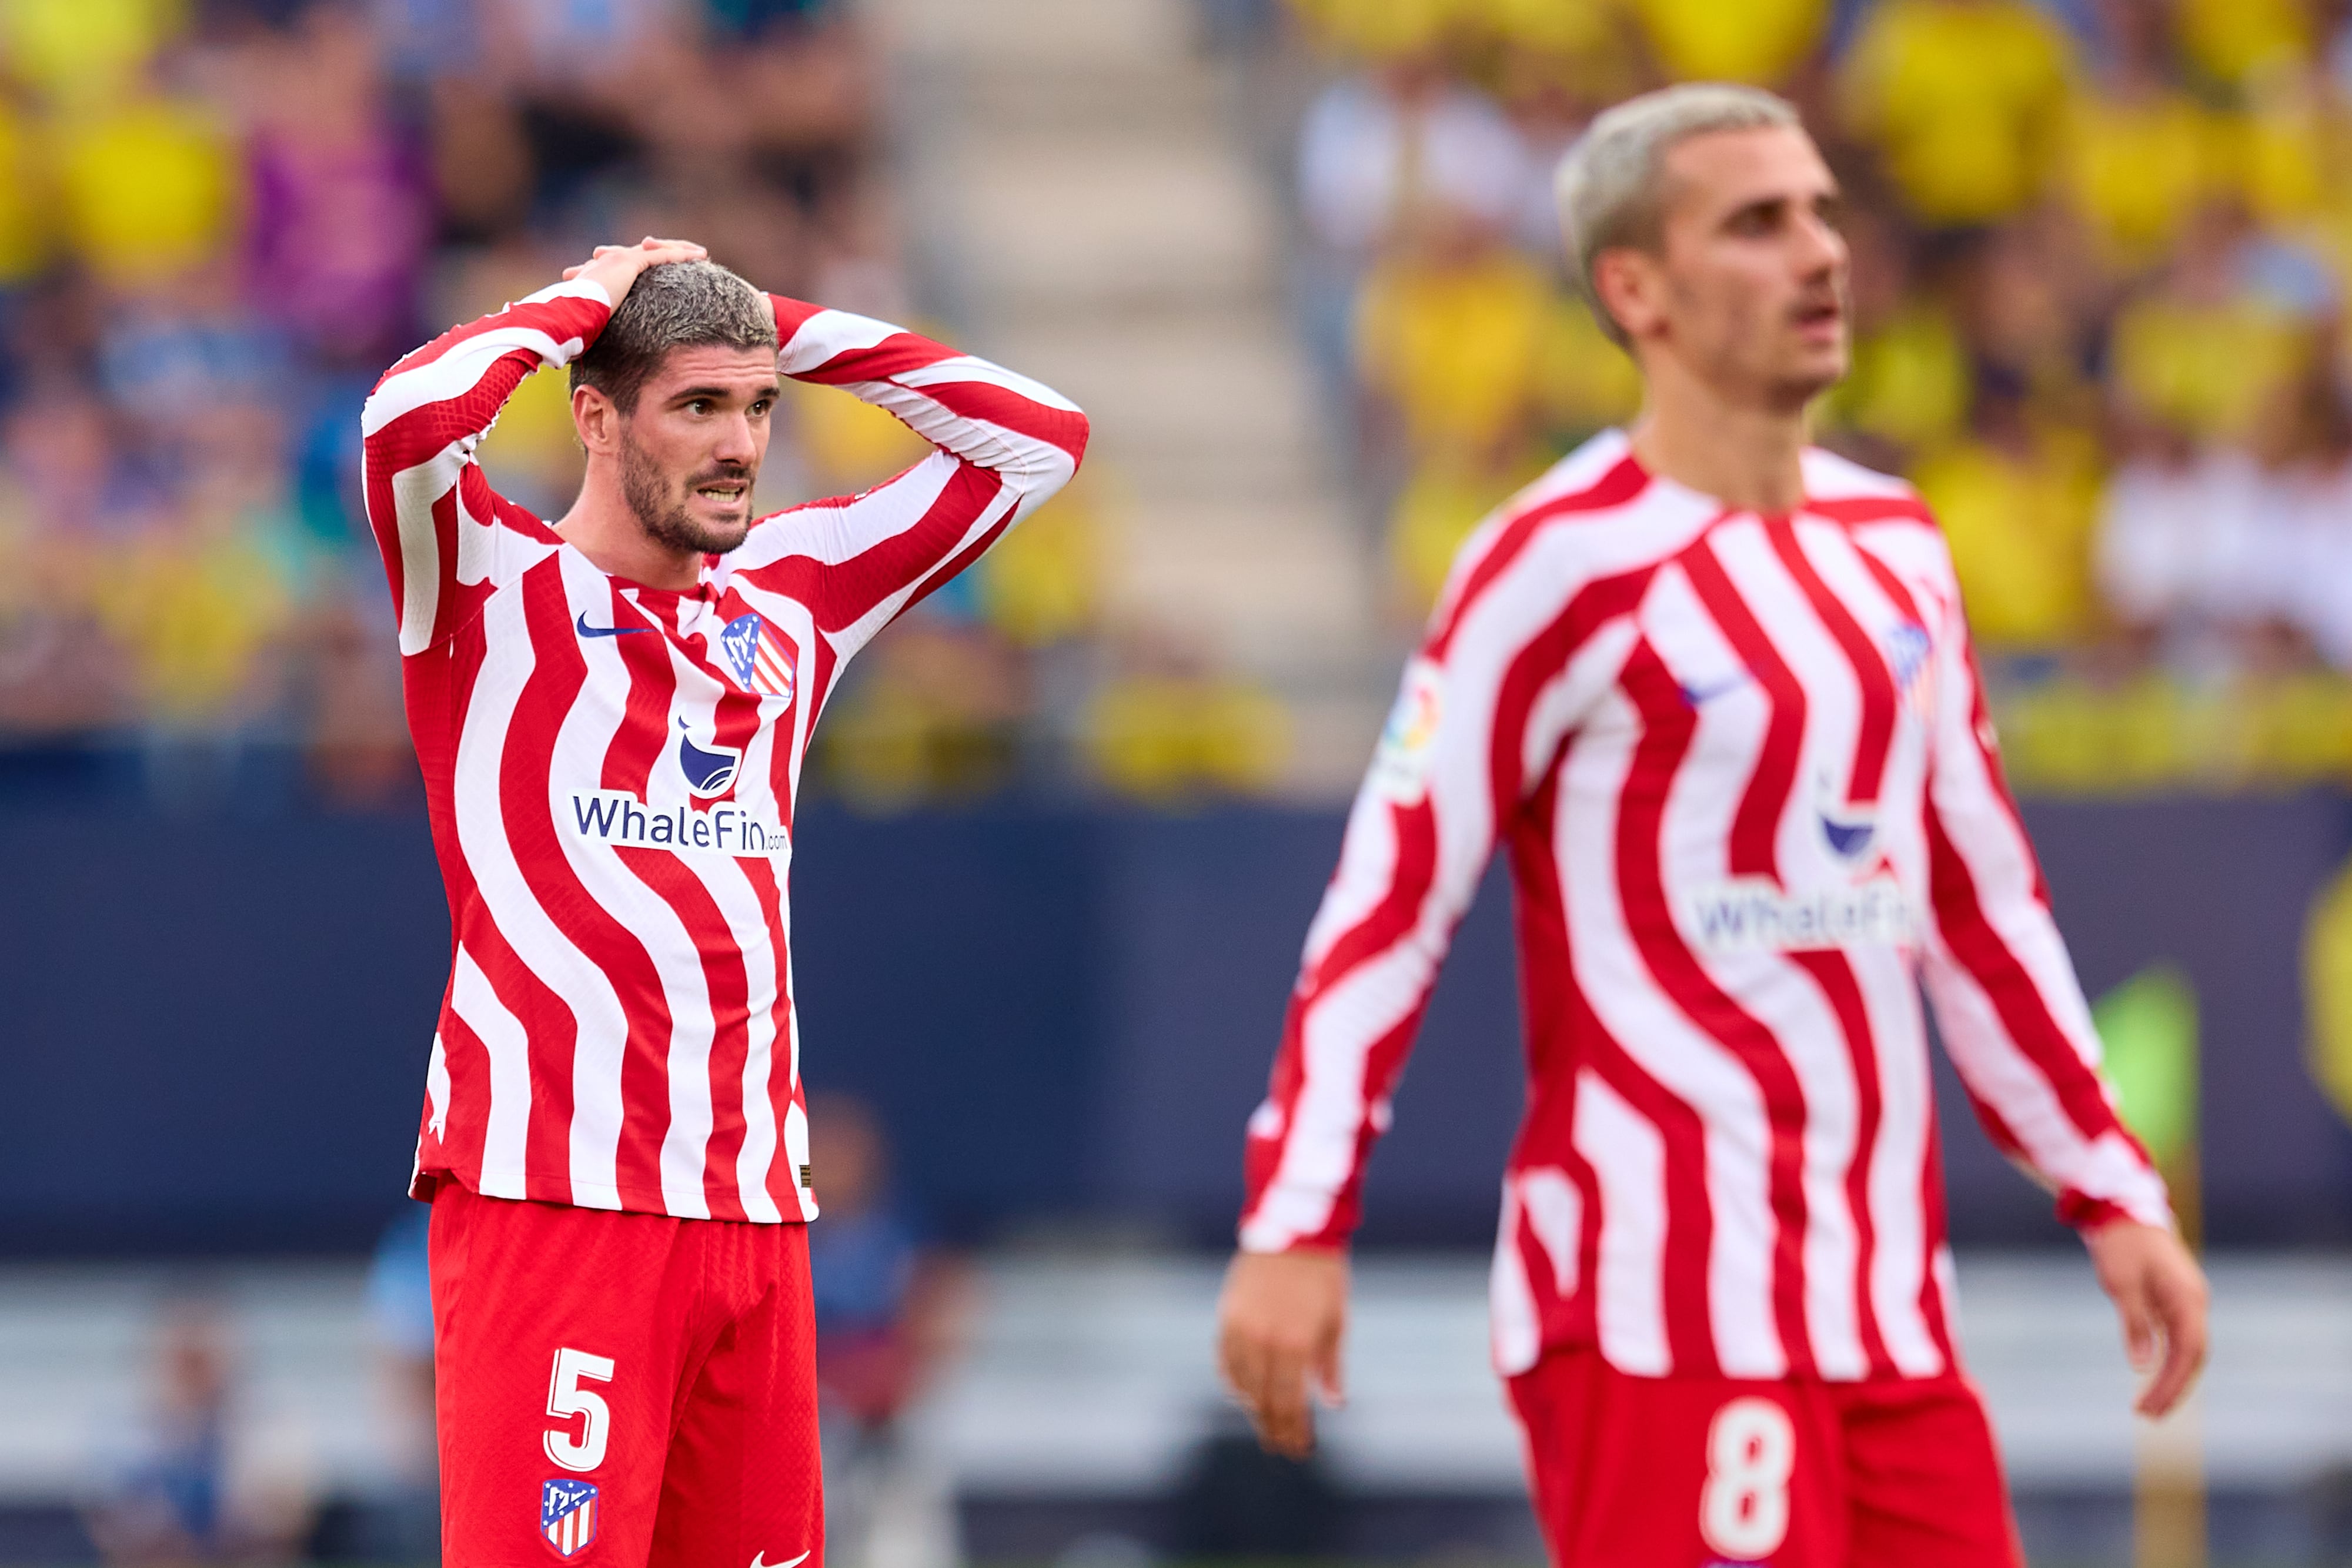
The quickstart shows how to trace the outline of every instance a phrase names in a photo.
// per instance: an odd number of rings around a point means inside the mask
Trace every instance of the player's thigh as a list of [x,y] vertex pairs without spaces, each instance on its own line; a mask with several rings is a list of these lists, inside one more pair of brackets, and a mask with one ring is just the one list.
[[684,1397],[667,1459],[651,1561],[654,1568],[823,1568],[824,1518],[813,1312],[803,1225],[730,1226],[730,1244],[740,1256],[717,1267],[753,1276],[757,1288],[713,1344]]
[[543,1568],[551,1552],[571,1558],[595,1547],[595,1563],[623,1568],[646,1561],[685,1345],[688,1282],[673,1276],[677,1220],[482,1197],[448,1184],[434,1201],[432,1252],[444,1557],[454,1568]]
[[1841,1459],[1833,1418],[1815,1391],[1796,1385],[1709,1378],[1642,1378],[1615,1372],[1589,1352],[1550,1354],[1511,1385],[1525,1432],[1538,1517],[1558,1568],[1703,1568],[1710,1563],[1770,1561],[1776,1568],[1843,1568],[1845,1542]]
[[2023,1568],[1994,1437],[1980,1398],[1965,1378],[1952,1376],[1926,1381],[1864,1386],[1837,1394],[1846,1450],[1853,1568]]

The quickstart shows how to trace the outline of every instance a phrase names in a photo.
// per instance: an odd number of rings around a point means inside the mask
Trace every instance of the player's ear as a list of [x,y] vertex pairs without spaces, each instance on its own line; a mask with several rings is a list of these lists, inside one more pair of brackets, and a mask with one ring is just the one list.
[[618,448],[620,413],[612,399],[601,389],[584,382],[572,389],[571,404],[576,436],[583,449],[593,455],[609,455]]
[[1593,288],[1601,305],[1630,339],[1638,341],[1656,328],[1661,315],[1663,279],[1654,256],[1633,246],[1613,246],[1600,253],[1593,261]]

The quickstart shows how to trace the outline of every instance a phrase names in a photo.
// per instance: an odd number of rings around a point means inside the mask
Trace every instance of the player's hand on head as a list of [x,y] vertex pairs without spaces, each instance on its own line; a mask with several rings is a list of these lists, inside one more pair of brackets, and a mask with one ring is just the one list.
[[1267,1449],[1297,1459],[1309,1455],[1315,1445],[1313,1402],[1316,1394],[1333,1407],[1344,1401],[1341,1363],[1349,1285],[1346,1253],[1333,1249],[1302,1249],[1276,1254],[1237,1253],[1229,1269],[1219,1308],[1219,1364],[1223,1377]]
[[634,246],[598,246],[588,261],[567,267],[562,276],[567,281],[586,277],[600,284],[616,304],[645,271],[660,265],[708,259],[707,248],[692,242],[648,236]]
[[2173,1231],[2126,1220],[2115,1220],[2084,1235],[2101,1286],[2116,1303],[2133,1369],[2149,1376],[2134,1407],[2151,1420],[2166,1414],[2187,1394],[2201,1369],[2208,1352],[2208,1286],[2200,1266]]

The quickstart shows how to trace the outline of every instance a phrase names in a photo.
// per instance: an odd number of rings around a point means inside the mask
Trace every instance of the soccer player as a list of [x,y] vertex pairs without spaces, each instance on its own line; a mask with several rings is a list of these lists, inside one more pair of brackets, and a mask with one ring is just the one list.
[[1986,1413],[1958,1364],[1920,985],[1990,1135],[2053,1188],[2117,1306],[2150,1416],[2181,1398],[2206,1348],[2204,1281],[2174,1231],[2162,1182],[2112,1108],[2090,1019],[1999,766],[1948,553],[1931,517],[1905,485],[1805,445],[1807,405],[1847,367],[1846,267],[1834,181],[1787,103],[1755,89],[1693,84],[1633,99],[1601,116],[1562,164],[1557,183],[1573,268],[1601,321],[1640,364],[1647,404],[1631,434],[1602,434],[1511,501],[1463,547],[1352,811],[1338,871],[1311,928],[1268,1094],[1248,1124],[1246,1206],[1221,1310],[1221,1364],[1270,1448],[1297,1455],[1312,1444],[1309,1382],[1335,1398],[1361,1173],[1454,929],[1498,845],[1514,868],[1528,1071],[1527,1116],[1508,1163],[1492,1285],[1493,1348],[1525,1431],[1538,1518],[1562,1567],[1991,1568],[2021,1562]]
[[[414,1192],[429,1199],[445,1558],[455,1568],[500,1568],[588,1552],[613,1568],[782,1568],[823,1563],[818,1432],[804,1222],[816,1217],[787,945],[794,800],[812,727],[847,660],[887,622],[971,562],[1071,476],[1087,442],[1086,418],[1038,383],[886,324],[761,293],[689,245],[656,239],[598,251],[561,283],[417,350],[385,375],[363,412],[368,510],[390,571],[409,713],[452,915],[454,960],[430,1059]],[[871,492],[753,518],[752,501],[782,371],[889,409],[939,450]],[[533,370],[567,363],[586,477],[571,512],[551,526],[493,493],[474,455],[507,398]]]

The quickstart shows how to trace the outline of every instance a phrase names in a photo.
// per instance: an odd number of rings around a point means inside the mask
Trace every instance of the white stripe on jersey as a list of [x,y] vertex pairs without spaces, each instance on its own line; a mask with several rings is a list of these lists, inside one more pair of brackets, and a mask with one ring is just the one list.
[[486,1196],[520,1199],[527,1197],[527,1145],[533,1091],[528,1045],[521,1024],[501,1000],[469,953],[461,945],[455,953],[451,1001],[452,1011],[480,1041],[488,1056],[488,1115],[478,1190]]
[[1601,1191],[1594,1283],[1598,1343],[1603,1355],[1617,1369],[1641,1375],[1664,1375],[1675,1369],[1664,1333],[1665,1151],[1660,1132],[1589,1069],[1578,1074],[1572,1138],[1574,1146],[1596,1173]]

